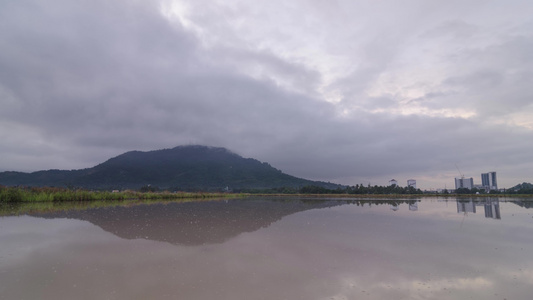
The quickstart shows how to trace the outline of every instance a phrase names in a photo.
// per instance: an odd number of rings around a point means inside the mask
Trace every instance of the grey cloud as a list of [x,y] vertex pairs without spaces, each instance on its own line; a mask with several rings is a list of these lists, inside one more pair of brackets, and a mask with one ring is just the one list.
[[420,38],[438,38],[449,37],[457,39],[462,39],[469,38],[473,36],[481,30],[476,26],[468,23],[463,20],[449,20],[440,24],[435,27],[428,30],[421,34],[420,33]]
[[[290,174],[312,179],[334,180],[341,183],[356,184],[359,180],[403,175],[446,172],[459,162],[465,170],[477,171],[481,166],[528,165],[532,132],[505,126],[491,126],[482,120],[484,116],[499,112],[510,113],[530,105],[529,66],[531,62],[529,37],[515,37],[483,49],[472,48],[454,54],[451,74],[424,95],[409,101],[432,109],[463,107],[479,110],[480,116],[470,119],[389,114],[386,109],[400,107],[391,95],[369,96],[365,90],[394,67],[401,53],[409,50],[408,43],[419,31],[408,31],[417,23],[412,20],[389,32],[382,28],[363,37],[368,43],[353,45],[349,40],[345,46],[355,54],[350,56],[354,71],[324,88],[340,91],[344,102],[337,104],[325,102],[317,91],[323,83],[323,73],[303,60],[291,60],[271,49],[243,46],[236,33],[226,28],[216,31],[219,40],[227,39],[232,42],[208,45],[196,31],[165,19],[154,3],[142,3],[94,1],[45,5],[38,2],[26,1],[18,4],[4,2],[0,10],[0,138],[7,142],[0,145],[1,169],[29,171],[48,168],[68,169],[92,166],[112,156],[131,150],[151,150],[192,143],[226,147],[242,155],[266,161]],[[459,22],[446,29],[456,35],[464,24]],[[212,24],[223,21],[206,14],[201,19]],[[366,113],[375,108],[385,109],[383,113]],[[344,111],[353,106],[365,108]],[[336,42],[342,44],[337,37],[330,37]]]
[[466,106],[476,107],[480,113],[492,115],[512,113],[523,109],[532,103],[531,98],[533,91],[530,85],[526,84],[532,77],[531,67],[533,46],[533,36],[513,38],[500,44],[493,45],[484,49],[470,49],[462,53],[457,62],[457,75],[449,78],[442,83],[446,85],[464,90],[468,99],[456,98],[458,106],[461,102]]
[[237,68],[245,76],[250,75],[262,80],[271,81],[276,85],[280,84],[285,88],[297,92],[311,95],[315,93],[321,81],[321,75],[316,71],[311,69],[300,63],[289,62],[265,50],[253,51],[240,49],[222,48],[215,48],[210,50],[210,53],[216,53],[218,56],[208,56],[207,59],[218,68]]

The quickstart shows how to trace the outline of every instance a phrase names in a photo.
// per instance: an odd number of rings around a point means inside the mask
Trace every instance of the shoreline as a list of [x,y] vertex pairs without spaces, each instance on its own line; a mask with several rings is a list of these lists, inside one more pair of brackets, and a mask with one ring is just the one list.
[[72,190],[59,188],[45,187],[6,187],[0,186],[0,203],[39,202],[58,202],[81,201],[123,201],[146,200],[168,200],[191,199],[222,198],[267,197],[318,198],[366,199],[395,199],[446,198],[460,199],[473,198],[483,199],[486,198],[514,198],[518,199],[533,198],[532,194],[433,194],[349,194],[343,193],[325,194],[292,194],[276,193],[272,194],[266,193],[239,193],[217,192],[176,192],[162,191],[144,192],[128,190],[122,191],[104,191]]
[[319,197],[328,198],[403,198],[471,198],[492,198],[496,197],[501,198],[532,198],[533,201],[533,194],[248,194],[251,198],[256,196],[261,197],[298,197],[321,198]]

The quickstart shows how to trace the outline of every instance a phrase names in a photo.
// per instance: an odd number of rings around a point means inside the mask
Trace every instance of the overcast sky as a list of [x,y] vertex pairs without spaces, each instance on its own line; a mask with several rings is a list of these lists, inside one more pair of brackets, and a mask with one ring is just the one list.
[[124,0],[50,1],[0,0],[0,170],[33,171],[48,169],[75,169],[91,167],[121,153],[132,150],[153,150],[191,144],[225,147],[240,155],[264,161],[289,174],[305,178],[353,185],[358,184],[386,185],[393,177],[404,187],[407,179],[414,178],[421,189],[452,187],[459,172],[481,184],[480,173],[496,170],[500,187],[510,187],[522,182],[533,182],[533,4],[529,1],[450,0],[446,1],[408,0],[327,1],[323,0],[261,1],[229,0],[129,1]]

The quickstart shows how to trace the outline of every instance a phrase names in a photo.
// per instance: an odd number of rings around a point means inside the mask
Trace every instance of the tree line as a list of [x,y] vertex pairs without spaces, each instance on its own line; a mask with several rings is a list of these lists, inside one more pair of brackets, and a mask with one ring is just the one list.
[[412,187],[401,187],[396,185],[384,186],[374,186],[359,184],[354,185],[356,186],[337,187],[336,189],[330,189],[325,187],[313,185],[309,185],[301,187],[282,187],[267,189],[247,189],[239,190],[239,192],[247,193],[274,194],[420,194],[424,193],[420,189],[416,189]]

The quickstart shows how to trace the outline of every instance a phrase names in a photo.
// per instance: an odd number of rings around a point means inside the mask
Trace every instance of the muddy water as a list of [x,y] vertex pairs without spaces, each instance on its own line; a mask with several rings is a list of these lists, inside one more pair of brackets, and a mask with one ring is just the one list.
[[533,288],[533,217],[532,202],[511,202],[507,199],[469,200],[419,199],[415,201],[376,201],[316,199],[255,199],[181,203],[163,203],[67,210],[42,213],[36,212],[0,217],[0,299],[294,299],[530,299]]

